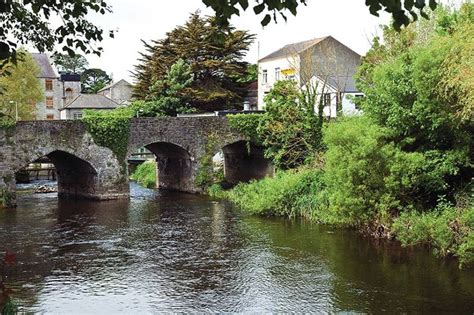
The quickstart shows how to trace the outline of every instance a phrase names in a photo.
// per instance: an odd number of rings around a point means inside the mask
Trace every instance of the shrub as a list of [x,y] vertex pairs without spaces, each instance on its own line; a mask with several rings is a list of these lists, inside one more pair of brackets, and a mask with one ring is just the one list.
[[289,216],[295,216],[300,215],[307,216],[311,216],[315,206],[313,197],[316,198],[318,186],[321,185],[320,175],[320,171],[309,169],[303,169],[301,170],[282,171],[276,173],[275,178],[267,177],[262,180],[239,184],[231,190],[226,193],[226,197],[245,211],[253,214]]
[[135,171],[134,171],[130,177],[131,179],[136,181],[142,186],[143,186],[147,188],[156,188],[156,162],[151,160],[148,160],[138,166]]
[[440,203],[434,211],[425,213],[421,213],[414,211],[402,213],[400,217],[394,220],[393,229],[397,237],[405,246],[412,245],[426,244],[434,248],[437,253],[443,256],[454,255],[459,257],[461,265],[472,264],[474,261],[474,207],[460,208],[454,207],[447,203]]

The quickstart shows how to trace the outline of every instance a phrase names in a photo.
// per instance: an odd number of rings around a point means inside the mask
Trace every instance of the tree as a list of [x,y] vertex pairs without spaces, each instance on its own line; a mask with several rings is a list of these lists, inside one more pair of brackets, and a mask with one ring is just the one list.
[[113,80],[104,70],[96,68],[90,68],[82,72],[81,77],[82,93],[94,94],[103,88]]
[[193,82],[193,74],[191,70],[191,66],[181,59],[172,65],[170,69],[162,80],[158,80],[150,87],[150,91],[154,94],[146,101],[139,101],[132,104],[132,108],[136,111],[139,111],[141,116],[153,117],[162,116],[175,116],[179,113],[184,113],[195,112],[195,109],[192,108],[189,103],[191,99],[189,89]]
[[182,59],[191,67],[193,75],[193,84],[187,89],[191,106],[202,111],[212,111],[220,109],[241,107],[240,103],[242,98],[243,86],[237,79],[245,76],[247,71],[247,63],[242,60],[255,36],[246,31],[236,30],[232,26],[218,27],[213,18],[200,16],[199,12],[195,12],[183,26],[179,26],[167,33],[165,38],[146,45],[147,52],[143,54],[135,70],[135,76],[137,80],[134,91],[135,98],[145,100],[155,97],[153,90],[149,90],[157,81],[162,80],[173,64]]
[[54,62],[59,69],[59,71],[67,72],[76,74],[80,74],[87,68],[88,64],[87,59],[83,56],[79,54],[70,55],[66,54],[56,54],[54,57]]
[[[103,49],[94,45],[103,39],[103,30],[88,21],[87,17],[90,12],[104,14],[112,11],[106,2],[101,0],[86,0],[82,1],[70,0],[59,1],[41,0],[27,0],[13,1],[9,0],[0,2],[0,66],[10,60],[15,61],[18,44],[31,44],[41,52],[54,50],[57,45],[65,52],[71,55],[78,49],[86,53],[92,53],[100,55]],[[57,27],[53,27],[49,22],[54,17],[63,22]],[[113,38],[113,32],[109,31],[109,36]]]
[[[15,120],[16,114],[16,110],[18,110],[18,117],[20,120],[31,119],[34,117],[36,103],[42,100],[44,93],[40,81],[37,77],[40,71],[39,67],[33,59],[31,55],[24,51],[19,51],[21,58],[16,64],[10,63],[6,64],[0,72],[0,90],[3,90],[0,94],[0,104],[1,108],[0,112],[4,115],[6,119]],[[9,76],[2,74],[6,71],[10,72]]]
[[284,169],[288,169],[295,168],[306,163],[312,158],[321,147],[321,135],[322,119],[319,118],[319,113],[314,113],[315,96],[307,91],[302,92],[294,80],[281,80],[276,83],[265,98],[266,112],[263,119],[258,128],[258,133],[262,141],[265,148],[265,156],[271,159],[277,168]]
[[[420,15],[426,18],[427,14],[423,11],[428,4],[433,11],[436,7],[438,1],[434,0],[376,0],[366,0],[365,2],[369,9],[371,14],[377,16],[382,9],[391,14],[393,19],[393,26],[398,30],[402,25],[407,26],[410,22],[410,16],[414,21]],[[272,19],[276,22],[278,13],[286,22],[286,11],[290,11],[291,14],[296,15],[299,6],[308,4],[308,0],[293,0],[289,1],[273,0],[261,0],[263,1],[254,0],[253,10],[255,14],[265,14],[260,23],[264,26],[270,23]],[[219,23],[226,25],[232,16],[236,15],[240,15],[240,10],[245,11],[249,6],[251,1],[247,0],[232,0],[228,1],[214,0],[202,0],[204,4],[211,8],[216,12],[216,16]]]

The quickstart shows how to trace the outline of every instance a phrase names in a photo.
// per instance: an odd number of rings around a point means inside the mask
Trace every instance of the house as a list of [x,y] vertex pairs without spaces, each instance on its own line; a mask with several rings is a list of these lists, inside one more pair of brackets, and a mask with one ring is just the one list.
[[38,65],[40,70],[38,78],[44,88],[44,99],[36,104],[36,120],[52,120],[60,118],[60,110],[68,101],[78,96],[81,91],[80,75],[66,73],[58,74],[47,54],[41,53],[32,53],[31,55]]
[[123,79],[108,85],[98,91],[98,93],[107,97],[111,99],[120,105],[124,105],[129,103],[132,97],[132,90],[133,86],[128,82]]
[[63,108],[60,109],[60,119],[74,119],[74,120],[82,118],[83,114],[83,110],[88,109],[92,109],[111,110],[116,108],[120,105],[108,97],[100,94],[80,94],[70,102]]
[[264,109],[264,97],[278,80],[289,79],[295,80],[303,90],[308,84],[317,89],[318,99],[315,105],[315,111],[319,102],[323,101],[325,117],[335,118],[339,109],[346,114],[359,112],[349,96],[358,97],[362,95],[355,86],[354,74],[361,61],[361,56],[329,35],[328,36],[287,45],[275,51],[259,60],[258,97],[258,109]]

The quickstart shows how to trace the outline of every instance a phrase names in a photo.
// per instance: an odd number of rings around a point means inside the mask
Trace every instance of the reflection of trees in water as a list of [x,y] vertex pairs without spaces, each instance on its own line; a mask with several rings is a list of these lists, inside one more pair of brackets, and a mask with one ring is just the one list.
[[[419,248],[415,249],[402,248],[395,242],[379,241],[361,236],[353,231],[341,229],[333,229],[299,220],[249,218],[243,222],[250,233],[270,244],[267,248],[272,250],[275,254],[288,260],[287,265],[296,260],[302,262],[295,265],[301,269],[293,272],[303,272],[315,262],[307,259],[305,264],[305,257],[312,256],[324,263],[323,269],[329,271],[331,303],[334,311],[350,311],[374,313],[384,310],[400,312],[413,311],[452,311],[469,312],[474,309],[474,270],[459,271],[456,262],[444,261],[432,256],[428,251]],[[276,277],[286,277],[284,273],[270,273]],[[316,274],[315,281],[321,281]]]

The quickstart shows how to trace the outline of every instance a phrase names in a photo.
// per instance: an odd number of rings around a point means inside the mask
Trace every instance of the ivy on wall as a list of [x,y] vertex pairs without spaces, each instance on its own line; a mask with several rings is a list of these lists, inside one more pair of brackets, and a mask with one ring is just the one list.
[[237,114],[231,115],[226,116],[230,126],[232,128],[248,137],[250,141],[256,145],[262,145],[263,140],[258,132],[258,128],[264,118],[264,114]]
[[131,117],[127,111],[108,111],[86,110],[82,120],[85,124],[88,131],[92,136],[97,145],[106,147],[112,150],[117,157],[119,161],[124,161],[127,153]]

